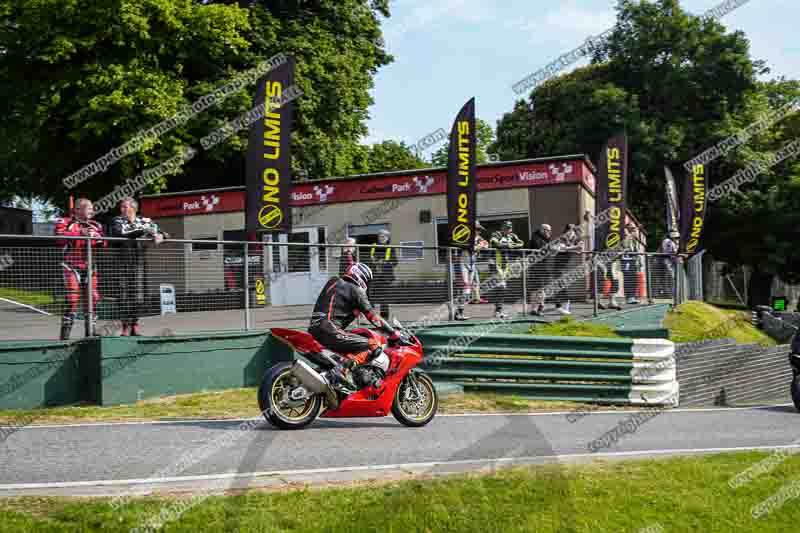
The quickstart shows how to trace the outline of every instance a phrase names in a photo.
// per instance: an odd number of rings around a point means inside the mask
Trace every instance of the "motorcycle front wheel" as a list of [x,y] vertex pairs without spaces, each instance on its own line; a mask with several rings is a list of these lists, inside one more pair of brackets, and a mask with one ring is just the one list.
[[266,372],[258,391],[259,406],[265,418],[276,427],[283,429],[301,429],[307,426],[317,418],[320,412],[322,404],[322,398],[318,395],[308,395],[300,400],[295,400],[289,394],[297,390],[300,384],[296,377],[291,374],[292,363],[287,362],[275,365]]
[[425,425],[433,419],[438,409],[438,395],[430,377],[423,373],[409,373],[400,384],[396,392],[392,407],[392,414],[402,424],[409,427],[420,427]]

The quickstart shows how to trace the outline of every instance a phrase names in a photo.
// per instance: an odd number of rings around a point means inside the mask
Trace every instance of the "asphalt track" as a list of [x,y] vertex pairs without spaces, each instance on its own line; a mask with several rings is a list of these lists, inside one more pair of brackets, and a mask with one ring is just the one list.
[[28,426],[11,433],[0,447],[0,497],[19,495],[108,495],[171,490],[215,490],[246,487],[285,487],[298,482],[311,484],[381,478],[402,478],[418,474],[438,474],[479,470],[505,465],[550,462],[568,463],[598,459],[626,459],[758,449],[800,449],[800,415],[789,404],[747,408],[679,409],[662,411],[629,433],[619,434],[617,443],[592,453],[588,444],[632,417],[636,411],[595,411],[570,424],[566,412],[510,415],[439,415],[426,428],[404,428],[391,417],[378,419],[319,420],[303,431],[279,431],[262,422],[252,423],[253,429],[242,429],[248,420],[169,421],[134,423],[105,423],[52,426]]

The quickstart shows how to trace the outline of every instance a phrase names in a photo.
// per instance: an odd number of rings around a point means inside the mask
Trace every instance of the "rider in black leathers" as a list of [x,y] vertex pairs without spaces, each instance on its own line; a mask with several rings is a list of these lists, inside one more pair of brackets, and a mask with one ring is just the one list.
[[362,364],[371,360],[380,355],[382,348],[376,341],[348,332],[344,330],[361,314],[382,331],[387,334],[392,341],[399,339],[401,335],[393,327],[375,312],[366,294],[369,283],[372,279],[371,269],[362,263],[354,263],[343,276],[333,278],[326,283],[318,298],[313,311],[308,332],[323,346],[344,356],[346,360],[329,371],[327,377],[336,382],[345,381],[344,369],[351,369],[357,364]]

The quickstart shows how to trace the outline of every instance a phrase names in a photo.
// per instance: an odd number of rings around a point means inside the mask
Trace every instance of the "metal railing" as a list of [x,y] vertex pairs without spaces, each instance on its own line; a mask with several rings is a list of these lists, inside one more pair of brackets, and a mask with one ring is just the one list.
[[681,301],[676,278],[682,276],[676,257],[651,253],[630,253],[603,264],[600,255],[590,252],[548,253],[525,249],[484,249],[474,257],[450,247],[322,244],[313,242],[311,232],[282,236],[279,242],[168,239],[157,245],[148,239],[131,239],[46,236],[0,235],[0,339],[58,338],[64,317],[83,322],[84,335],[115,336],[127,331],[126,326],[138,322],[144,335],[168,328],[176,332],[265,329],[276,326],[306,328],[317,296],[329,278],[341,274],[351,260],[364,262],[372,267],[375,278],[369,290],[369,298],[385,317],[397,316],[402,322],[417,322],[446,304],[448,312],[429,323],[457,318],[488,319],[501,314],[514,316],[573,314],[584,318],[624,306]]

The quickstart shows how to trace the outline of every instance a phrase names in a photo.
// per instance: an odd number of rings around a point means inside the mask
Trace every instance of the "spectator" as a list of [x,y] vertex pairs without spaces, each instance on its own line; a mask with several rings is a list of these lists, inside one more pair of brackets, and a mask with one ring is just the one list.
[[[583,249],[584,243],[580,238],[579,229],[575,224],[567,224],[559,241],[556,247],[557,252],[553,259],[554,268],[552,274],[552,282],[560,278],[571,270],[572,265],[576,264],[580,261],[580,257],[575,253]],[[558,312],[565,315],[571,314],[570,307],[570,301],[567,287],[564,287],[555,294],[554,301]]]
[[391,247],[391,235],[388,230],[382,229],[378,235],[378,243],[372,246],[370,250],[369,265],[373,272],[374,279],[370,287],[372,293],[369,297],[373,303],[378,302],[380,305],[380,314],[385,320],[390,321],[390,307],[389,302],[391,286],[395,279],[395,275],[394,271],[398,262],[396,250]]
[[[65,312],[62,318],[60,336],[60,340],[68,340],[77,314],[78,304],[83,294],[84,298],[84,318],[91,321],[90,331],[94,334],[96,321],[95,308],[100,296],[97,290],[98,280],[97,270],[93,268],[91,285],[92,295],[92,305],[89,309],[87,295],[85,291],[88,287],[88,269],[87,248],[90,242],[93,248],[107,248],[107,241],[83,239],[66,239],[57,241],[57,246],[63,247],[64,259],[62,263],[65,291]],[[60,219],[55,225],[55,235],[76,237],[80,236],[94,238],[103,237],[103,230],[102,225],[92,219],[94,214],[92,202],[85,198],[79,198],[71,216]]]
[[628,304],[638,304],[637,289],[639,274],[641,267],[641,255],[638,254],[639,250],[639,244],[636,238],[636,227],[630,222],[626,227],[626,235],[623,241],[623,253],[621,261],[624,279],[624,290]]
[[129,240],[115,242],[118,263],[115,270],[118,291],[119,307],[122,323],[122,329],[121,336],[137,336],[141,335],[138,322],[140,313],[138,307],[139,292],[138,275],[142,260],[143,242],[135,240],[144,237],[150,237],[158,245],[168,236],[150,219],[137,216],[138,203],[131,196],[121,199],[119,206],[121,215],[114,218],[111,225],[111,233],[113,237],[127,238]]
[[672,295],[675,279],[675,267],[677,263],[678,241],[681,235],[677,232],[673,230],[662,242],[658,250],[659,254],[669,254],[662,257],[661,262],[663,270],[663,274],[662,278],[664,281],[661,285],[660,295],[663,297],[668,297]]
[[462,287],[462,297],[459,301],[454,318],[456,320],[466,320],[470,318],[464,315],[464,303],[472,297],[471,303],[475,304],[480,303],[488,303],[487,301],[480,298],[480,281],[477,258],[481,250],[488,248],[488,242],[481,236],[480,232],[486,229],[476,220],[476,233],[474,241],[474,246],[473,250],[465,249],[461,251],[461,263],[460,267]]
[[339,275],[343,276],[356,261],[355,256],[355,251],[356,239],[352,238],[347,238],[344,244],[349,246],[342,248],[342,250],[339,265]]
[[508,220],[503,223],[501,230],[495,232],[491,235],[490,244],[495,249],[494,256],[490,259],[490,263],[494,265],[498,281],[496,285],[498,289],[498,298],[495,304],[495,318],[502,319],[510,318],[504,311],[504,307],[506,296],[507,282],[510,272],[510,264],[517,254],[511,250],[522,248],[525,244],[513,231],[513,226],[512,221]]
[[[526,274],[530,280],[532,309],[531,314],[539,316],[543,315],[546,297],[544,291],[544,287],[552,281],[551,257],[547,257],[534,265],[529,265]],[[542,224],[533,234],[529,242],[527,247],[532,250],[546,250],[550,247],[552,239],[552,227],[548,224]]]

